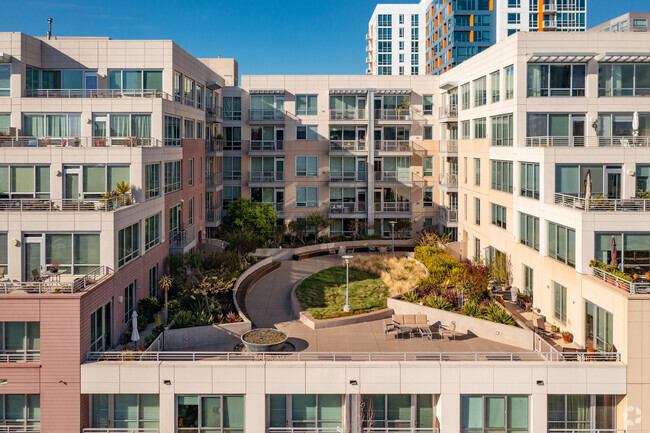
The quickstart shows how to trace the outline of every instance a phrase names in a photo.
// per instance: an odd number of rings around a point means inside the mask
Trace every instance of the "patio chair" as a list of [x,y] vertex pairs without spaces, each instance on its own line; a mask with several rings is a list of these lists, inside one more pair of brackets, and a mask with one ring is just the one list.
[[392,319],[384,319],[383,323],[384,329],[384,340],[386,340],[386,336],[390,333],[393,332],[395,333],[395,337],[396,339],[399,333],[399,328]]
[[369,246],[368,248],[368,252],[371,253],[376,253],[377,251],[377,247],[373,246]]
[[5,278],[5,267],[0,267],[0,280]]
[[415,320],[417,327],[418,332],[421,337],[431,340],[433,339],[433,334],[431,330],[429,320],[428,322],[427,316],[422,314],[415,315]]
[[546,330],[545,325],[545,320],[544,318],[540,316],[536,316],[534,322],[534,332],[542,336],[548,337],[552,337],[553,333],[549,331]]
[[329,248],[329,254],[332,255],[336,255],[338,252],[336,248]]
[[442,339],[446,334],[448,335],[455,340],[456,334],[456,322],[454,321],[453,320],[449,326],[441,325],[443,324],[439,325],[439,334]]
[[44,277],[40,275],[37,269],[33,269],[31,272],[32,274],[33,280],[37,282],[42,282],[46,279]]
[[405,337],[403,336],[407,335],[411,336],[413,329],[409,323],[408,317],[413,315],[392,315],[392,321],[397,329],[397,333],[396,338],[400,336]]

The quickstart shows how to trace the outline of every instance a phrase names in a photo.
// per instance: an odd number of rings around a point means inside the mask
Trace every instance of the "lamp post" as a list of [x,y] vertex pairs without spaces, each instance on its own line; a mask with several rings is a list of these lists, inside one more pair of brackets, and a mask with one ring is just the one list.
[[349,303],[349,261],[354,257],[350,255],[345,255],[341,257],[345,260],[346,266],[346,302],[343,308],[344,313],[345,312],[350,312],[352,311],[351,307]]
[[391,227],[392,246],[392,252],[393,256],[395,255],[394,244],[394,233],[395,229],[396,221],[390,221],[389,223]]

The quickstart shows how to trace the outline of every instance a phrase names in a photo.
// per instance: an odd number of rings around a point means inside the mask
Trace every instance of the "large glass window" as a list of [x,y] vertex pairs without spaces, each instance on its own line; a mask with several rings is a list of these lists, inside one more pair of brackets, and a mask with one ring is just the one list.
[[491,160],[491,189],[509,193],[513,193],[513,163],[510,161],[505,161]]
[[0,64],[0,97],[10,96],[10,92],[11,64]]
[[492,103],[497,102],[500,100],[500,71],[496,71],[490,75],[491,93],[491,101]]
[[491,203],[490,206],[491,210],[491,223],[506,230],[507,227],[506,207]]
[[296,95],[296,115],[317,115],[317,95]]
[[486,138],[487,136],[487,127],[486,118],[478,118],[480,119],[475,119],[473,120],[474,130],[474,138],[477,139],[482,138]]
[[585,309],[586,313],[585,320],[585,347],[593,348],[599,351],[609,352],[613,352],[613,314],[607,311],[595,304],[589,301],[585,301]]
[[330,95],[330,119],[335,120],[346,120],[363,119],[365,118],[366,100],[366,96]]
[[650,165],[641,165],[637,164],[636,169],[636,185],[637,195],[639,196],[642,194],[650,194]]
[[318,156],[305,156],[298,155],[296,158],[296,177],[313,177],[318,176]]
[[296,128],[296,140],[318,140],[318,125],[298,125]]
[[[162,90],[162,70],[109,70],[108,72],[110,89],[125,90],[147,90],[161,92]],[[83,87],[74,87],[78,89]]]
[[19,165],[7,166],[0,166],[0,198],[49,198],[50,192],[50,166],[35,166],[31,165],[27,166],[17,166]]
[[520,212],[520,243],[539,251],[539,218],[529,215]]
[[361,412],[363,428],[371,430],[373,427],[384,430],[415,429],[429,429],[434,427],[434,408],[432,396],[427,394],[419,394],[415,395],[407,394],[370,394],[362,396],[362,405]]
[[650,272],[650,233],[645,232],[637,233],[597,233],[595,236],[595,259],[608,264],[612,262],[611,247],[612,237],[616,243],[617,251],[616,259],[619,264],[619,268],[629,275],[643,275],[647,272]]
[[178,433],[244,433],[244,396],[210,395],[212,396],[177,396],[177,429]]
[[296,186],[296,207],[318,207],[318,187]]
[[112,310],[112,303],[110,302],[100,307],[91,314],[90,321],[90,331],[91,343],[90,350],[102,352],[108,350],[112,347],[111,331],[112,327],[112,322],[111,318]]
[[251,105],[250,114],[250,120],[268,120],[281,119],[284,114],[284,95],[281,96],[277,95],[251,95],[250,100]]
[[145,251],[160,243],[161,239],[160,220],[160,213],[153,215],[145,220]]
[[509,115],[497,116],[491,118],[492,133],[491,142],[491,146],[513,146],[513,114],[507,114]]
[[174,84],[174,101],[180,103],[182,100],[182,83],[183,81],[182,74],[178,73],[179,72],[174,72],[174,78],[173,76]]
[[145,166],[145,200],[151,198],[160,196],[160,163],[156,163],[154,164],[149,164]]
[[549,431],[615,431],[616,427],[616,396],[612,395],[559,395],[549,394],[547,397],[547,419]]
[[36,394],[0,394],[0,425],[5,426],[9,426],[9,432],[16,428],[16,431],[40,431],[40,395]]
[[432,115],[433,113],[434,98],[433,95],[423,95],[423,115]]
[[[620,166],[586,165],[571,165],[557,164],[555,170],[555,192],[565,194],[584,197],[586,186],[587,173],[591,178],[591,193],[592,197],[599,195],[606,194],[614,197],[620,194],[620,184],[613,182],[617,176],[611,172],[620,170]],[[606,172],[610,169],[610,175]]]
[[241,157],[225,156],[224,155],[223,160],[224,180],[241,180]]
[[167,146],[181,146],[181,120],[179,117],[169,116],[165,116],[165,137],[164,144]]
[[528,64],[528,97],[561,96],[585,96],[585,85],[586,65],[582,64],[568,64],[564,65],[560,64]]
[[539,200],[540,172],[538,163],[528,163],[522,162],[520,165],[520,192],[521,196],[527,197]]
[[548,225],[548,256],[564,263],[572,267],[575,267],[575,230],[549,222]]
[[81,115],[77,113],[59,113],[55,114],[23,114],[23,135],[29,137],[79,137],[81,134]]
[[644,64],[599,64],[598,80],[599,96],[650,96],[650,65]]
[[467,83],[461,86],[461,110],[465,110],[470,108],[470,85],[471,84]]
[[227,97],[223,96],[223,120],[241,120],[241,97]]
[[195,94],[195,88],[196,84],[195,81],[185,76],[183,79],[183,104],[190,106],[194,106]]
[[165,171],[164,175],[165,181],[165,188],[164,186],[165,193],[173,192],[181,189],[181,161],[174,161],[170,162],[165,162]]
[[474,92],[474,107],[477,107],[485,105],[487,100],[486,77],[481,77],[473,82]]
[[99,429],[103,429],[111,427],[118,429],[148,429],[157,431],[159,427],[159,394],[93,394],[91,397],[91,428]]
[[566,323],[567,315],[567,288],[564,286],[556,282],[553,282],[554,308],[554,317],[562,323]]
[[528,432],[529,409],[528,396],[505,396],[491,395],[477,396],[463,395],[461,398],[461,433],[484,433],[493,432],[524,433]]
[[118,266],[122,266],[139,256],[140,252],[140,223],[136,223],[121,230],[118,233]]
[[39,361],[40,357],[40,322],[0,322],[0,355],[8,355],[8,362],[24,362]]
[[505,98],[506,100],[514,98],[514,66],[510,66],[505,69]]
[[73,234],[49,233],[45,235],[45,263],[48,268],[54,263],[59,264],[59,272],[63,271],[77,275],[84,275],[94,270],[100,266],[100,238],[99,234],[86,233],[88,234],[77,233]]

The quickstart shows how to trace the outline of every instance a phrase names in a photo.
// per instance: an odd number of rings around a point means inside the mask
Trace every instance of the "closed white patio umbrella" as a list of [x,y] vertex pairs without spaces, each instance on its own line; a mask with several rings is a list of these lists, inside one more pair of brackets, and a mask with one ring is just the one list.
[[633,132],[633,136],[636,137],[639,135],[639,114],[636,110],[633,115],[632,126]]
[[138,333],[137,324],[138,315],[137,311],[134,311],[132,315],[132,324],[133,328],[132,331],[131,340],[132,342],[136,342],[140,340],[139,331]]

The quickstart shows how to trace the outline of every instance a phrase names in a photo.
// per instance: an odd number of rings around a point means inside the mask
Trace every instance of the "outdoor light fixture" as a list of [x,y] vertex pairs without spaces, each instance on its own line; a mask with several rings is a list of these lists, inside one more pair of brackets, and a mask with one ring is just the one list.
[[351,380],[349,381],[350,385],[351,385],[355,386],[359,384],[358,383],[357,380]]
[[1,379],[0,380],[0,385],[6,385],[8,382],[8,380],[3,378]]
[[350,255],[346,255],[341,257],[346,261],[346,302],[343,308],[344,313],[345,312],[351,312],[351,307],[349,304],[349,261],[354,257]]
[[536,383],[537,385],[542,386],[544,385],[544,381],[542,380],[537,380]]
[[19,240],[15,238],[12,238],[10,242],[12,246],[18,246],[19,242]]
[[170,380],[167,379],[162,382],[166,385],[171,385],[171,380]]
[[396,222],[397,221],[389,221],[390,226],[391,226],[392,244],[392,249],[393,257],[395,254],[394,235],[394,234]]
[[591,117],[592,127],[595,130],[597,130],[599,126],[599,122],[598,118],[593,117],[592,119]]

